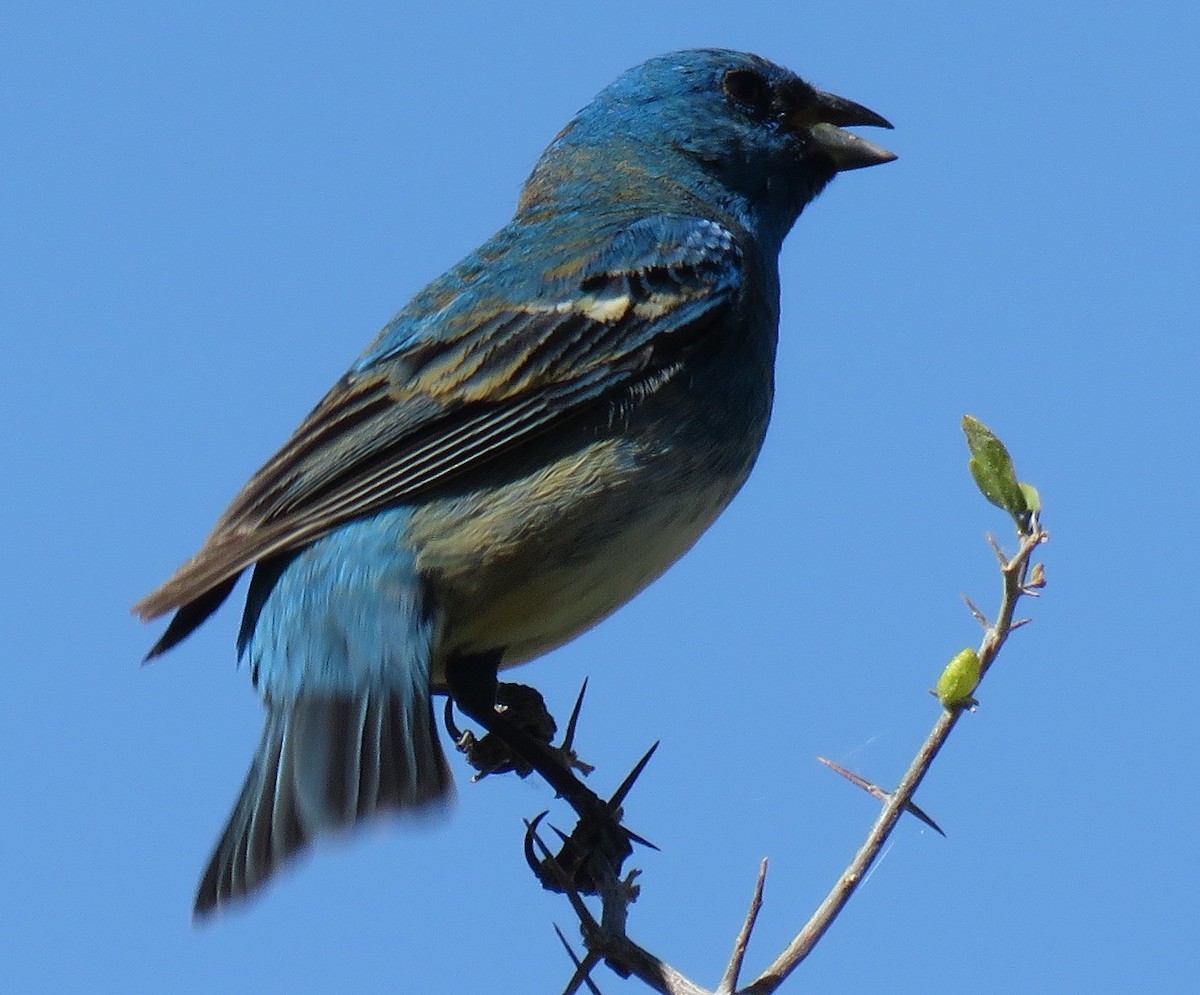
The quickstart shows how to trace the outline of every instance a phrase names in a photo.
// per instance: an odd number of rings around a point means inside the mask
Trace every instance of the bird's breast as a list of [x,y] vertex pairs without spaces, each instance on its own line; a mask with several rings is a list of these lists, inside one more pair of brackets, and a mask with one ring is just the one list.
[[553,456],[521,475],[416,508],[407,536],[438,619],[440,633],[434,655],[434,684],[441,683],[438,661],[452,655],[501,651],[501,666],[517,665],[562,644],[605,618],[660,575],[696,541],[741,487],[760,448],[770,402],[770,381],[748,383],[713,397],[688,369],[643,395],[635,394],[598,413],[595,422],[576,427],[578,445],[563,447],[557,438]]

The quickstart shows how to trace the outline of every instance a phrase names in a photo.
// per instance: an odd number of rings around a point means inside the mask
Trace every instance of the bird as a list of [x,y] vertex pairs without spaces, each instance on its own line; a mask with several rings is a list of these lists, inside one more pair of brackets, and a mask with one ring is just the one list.
[[760,452],[772,405],[780,303],[779,250],[799,214],[838,173],[892,161],[896,155],[845,129],[855,126],[893,127],[885,118],[755,54],[697,48],[651,58],[612,81],[561,130],[534,164],[509,224],[410,300],[231,502],[195,555],[132,609],[143,621],[174,614],[147,661],[177,645],[223,605],[243,572],[252,571],[236,649],[267,710],[262,735],[239,795],[198,887],[193,914],[200,918],[248,898],[317,839],[387,813],[436,809],[454,789],[433,715],[433,695],[448,694],[473,718],[493,712],[497,672],[545,654],[594,626],[652,582],[693,545],[740,489]]

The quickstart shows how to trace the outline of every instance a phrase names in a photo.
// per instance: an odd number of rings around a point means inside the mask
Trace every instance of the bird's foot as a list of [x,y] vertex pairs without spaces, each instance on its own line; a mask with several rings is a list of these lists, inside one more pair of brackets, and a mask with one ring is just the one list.
[[[548,711],[543,696],[535,688],[515,683],[496,684],[495,711],[506,719],[508,723],[544,746],[551,757],[558,761],[566,772],[577,771],[586,776],[595,768],[581,759],[574,750],[573,743],[580,710],[587,684],[585,680],[572,711],[562,743],[553,747],[552,741],[557,731],[557,724]],[[471,780],[478,781],[489,775],[514,772],[524,779],[536,769],[527,759],[517,754],[501,736],[491,731],[478,738],[472,731],[460,731],[453,720],[453,700],[448,696],[444,716],[444,723],[457,748],[477,772]]]

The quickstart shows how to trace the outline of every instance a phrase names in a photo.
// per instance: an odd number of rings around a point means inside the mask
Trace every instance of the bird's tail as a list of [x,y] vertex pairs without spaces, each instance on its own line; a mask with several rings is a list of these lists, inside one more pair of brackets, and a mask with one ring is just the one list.
[[354,697],[301,697],[284,705],[270,704],[262,738],[235,806],[198,889],[193,913],[200,918],[255,891],[317,836],[341,831],[377,814],[393,810],[416,810],[445,797],[452,787],[449,769],[438,741],[429,693],[374,687]]

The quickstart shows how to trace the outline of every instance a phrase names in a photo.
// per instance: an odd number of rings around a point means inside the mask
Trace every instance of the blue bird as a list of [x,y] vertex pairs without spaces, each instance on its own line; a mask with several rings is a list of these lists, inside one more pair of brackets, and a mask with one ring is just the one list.
[[312,840],[381,813],[430,806],[451,791],[451,777],[435,730],[431,694],[450,693],[474,717],[492,709],[497,670],[529,661],[586,631],[640,591],[690,548],[739,490],[760,451],[772,404],[780,288],[776,256],[797,217],[838,172],[890,161],[896,156],[842,129],[845,125],[891,126],[863,106],[818,90],[762,57],[726,50],[694,50],[653,58],[612,82],[561,131],[540,158],[522,191],[513,220],[401,310],[223,513],[200,550],[133,610],[146,620],[176,612],[148,660],[184,639],[223,603],[243,570],[254,567],[237,646],[268,711],[261,743],[195,899],[198,916],[251,893]]

